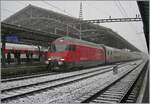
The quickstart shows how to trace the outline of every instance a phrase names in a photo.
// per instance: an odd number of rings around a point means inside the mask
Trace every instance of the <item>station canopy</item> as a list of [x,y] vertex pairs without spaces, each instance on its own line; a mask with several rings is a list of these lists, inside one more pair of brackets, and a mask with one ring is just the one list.
[[149,1],[137,1],[137,2],[139,9],[139,10],[141,14],[142,19],[144,26],[143,28],[146,39],[148,50],[149,48]]
[[2,26],[1,24],[2,30],[2,35],[5,36],[12,34],[14,34],[18,36],[20,41],[25,44],[48,46],[50,42],[57,38],[68,35],[68,36],[72,37],[79,38],[80,30],[81,27],[81,36],[83,40],[85,40],[96,43],[100,44],[104,44],[113,47],[121,49],[129,49],[133,51],[138,51],[138,49],[131,44],[130,43],[115,32],[108,28],[98,25],[92,23],[88,23],[82,20],[62,14],[56,12],[31,5],[29,5],[13,15],[2,21]]

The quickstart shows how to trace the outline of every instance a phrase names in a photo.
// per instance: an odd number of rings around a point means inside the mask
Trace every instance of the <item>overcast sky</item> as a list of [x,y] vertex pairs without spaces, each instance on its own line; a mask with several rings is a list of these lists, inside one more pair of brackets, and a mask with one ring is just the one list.
[[[109,18],[110,15],[111,17],[111,18],[130,17],[136,17],[136,14],[140,14],[136,1],[82,1],[83,14],[83,18],[84,20],[89,19],[96,19]],[[12,15],[25,7],[30,4],[40,7],[58,12],[64,14],[78,18],[79,16],[80,1],[1,1],[1,21]],[[132,44],[139,49],[145,52],[147,52],[146,42],[145,39],[143,31],[143,23],[141,22],[125,22],[121,23],[101,23],[100,25],[110,28],[114,31],[116,32],[131,43]]]

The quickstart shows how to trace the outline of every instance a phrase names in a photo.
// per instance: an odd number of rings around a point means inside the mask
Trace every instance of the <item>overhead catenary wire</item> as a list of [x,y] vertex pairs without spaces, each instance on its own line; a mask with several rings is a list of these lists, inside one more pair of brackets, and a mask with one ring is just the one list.
[[124,16],[124,14],[121,8],[120,9],[120,5],[119,7],[116,1],[115,2],[114,0],[115,4],[119,10],[122,16]]
[[21,2],[23,1],[17,1],[17,3],[22,5],[23,3],[26,7],[28,4],[24,3]]
[[68,15],[74,17],[72,15],[65,10],[58,7],[52,4],[47,1],[41,1],[44,3],[58,10],[67,14]]
[[[116,5],[123,16],[129,18],[129,17],[124,8],[120,2],[119,0],[118,3],[119,3],[119,7],[116,2],[118,1],[115,2],[116,4]],[[135,33],[139,33],[137,31],[133,25],[134,24],[128,23],[130,27],[134,30]]]
[[[3,10],[8,12],[14,14],[15,12],[10,9],[4,8],[0,8],[3,9]],[[28,5],[28,4],[21,3],[21,1],[20,1],[15,2],[19,5],[21,4]]]
[[[118,7],[117,1],[115,2],[117,7],[122,15],[122,16],[127,17],[129,18],[124,8],[118,0],[119,5]],[[129,26],[133,29],[132,31],[136,33],[134,34],[139,34],[139,32],[137,32],[137,31],[133,25],[129,23],[128,22]],[[125,14],[125,15],[124,16],[124,14]]]
[[[44,1],[42,2],[50,6],[51,6],[60,11],[66,13],[70,16],[73,17],[72,15],[65,10],[62,9],[54,5],[49,3],[50,2]],[[69,24],[66,24],[66,34],[68,37],[69,29],[70,28],[74,29],[78,31],[79,31],[79,30],[73,27]]]
[[13,13],[14,13],[14,12],[10,10],[5,8],[0,8],[8,12]]
[[[131,14],[134,14],[135,13],[134,9],[135,11],[135,7],[132,6],[132,3],[130,3],[129,6],[131,10],[130,11]],[[141,18],[141,14],[140,13],[135,15],[138,16],[136,17]],[[137,8],[136,8],[139,13],[138,5],[139,4],[136,4]],[[141,27],[139,28],[143,28],[143,26],[142,25],[137,25]],[[142,21],[141,22],[142,24]]]
[[[43,2],[45,6],[45,4],[50,6],[66,14],[73,17],[72,15],[65,10],[58,7],[48,2],[51,2],[49,1],[42,1],[42,4]],[[66,25],[68,31],[68,26],[71,27],[73,27],[67,24]],[[29,2],[28,4],[30,4]],[[68,35],[68,32],[67,33]]]
[[[98,12],[101,12],[98,10],[100,9],[86,2],[83,3],[87,5],[87,6],[91,6],[92,8]],[[107,16],[112,16],[107,12],[100,11],[102,12]]]
[[125,16],[129,18],[127,13],[126,12],[124,8],[121,4],[119,0],[118,2],[119,4],[125,15]]

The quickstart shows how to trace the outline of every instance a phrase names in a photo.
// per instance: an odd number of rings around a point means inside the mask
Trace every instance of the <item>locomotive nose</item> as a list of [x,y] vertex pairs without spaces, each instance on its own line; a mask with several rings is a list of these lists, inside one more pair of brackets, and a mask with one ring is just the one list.
[[61,57],[51,57],[47,59],[49,60],[47,61],[53,61],[54,60],[61,61],[65,61],[65,59]]
[[64,66],[65,61],[64,63],[65,59],[61,57],[59,57],[54,56],[49,58],[48,59],[49,63],[51,67],[55,69],[59,69],[60,67]]

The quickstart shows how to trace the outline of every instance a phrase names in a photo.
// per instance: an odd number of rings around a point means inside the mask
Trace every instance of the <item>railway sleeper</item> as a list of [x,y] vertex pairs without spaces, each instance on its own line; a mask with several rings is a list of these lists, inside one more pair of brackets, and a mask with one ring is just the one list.
[[117,88],[119,89],[113,89],[115,90],[111,89],[110,89],[107,91],[116,92],[116,91],[119,92],[124,92],[126,90],[122,88],[122,89]]
[[123,89],[129,86],[129,84],[127,83],[125,83],[121,81],[120,82],[114,85],[114,86],[118,86],[116,87],[115,87],[108,88],[113,90],[114,88],[114,90],[117,89],[115,90],[122,89]]
[[105,97],[98,97],[95,99],[101,100],[112,101],[117,102],[119,100],[115,98]]
[[123,94],[118,93],[114,93],[104,92],[103,95],[112,95],[117,96],[121,96]]
[[135,100],[136,97],[129,97],[128,100]]
[[[113,86],[120,86],[121,87],[128,86],[128,85],[123,79],[118,82],[120,83],[117,83]],[[111,87],[114,88],[116,87]],[[120,84],[121,83],[123,84]]]
[[120,87],[114,87],[109,89],[109,91],[116,90],[123,90],[128,86],[121,87],[123,86],[118,86]]
[[129,99],[130,98],[136,97],[136,94],[131,94],[133,95],[129,95]]
[[103,94],[100,96],[108,96],[117,98],[121,98],[122,96],[123,95],[113,94]]
[[121,81],[120,84],[122,88],[124,88],[128,87],[133,84],[133,80],[135,79],[132,79],[132,81],[126,81],[128,82]]
[[112,95],[102,95],[99,97],[104,97],[113,98],[120,99],[121,97],[122,96]]
[[107,93],[118,94],[124,94],[124,92],[120,92],[110,91],[106,91]]
[[128,99],[127,101],[126,99],[126,103],[134,103],[134,100],[132,100]]
[[112,104],[117,102],[108,101],[100,100],[96,100],[96,99],[90,102],[95,103],[105,103]]

